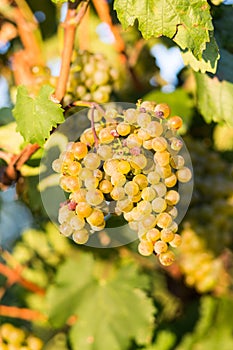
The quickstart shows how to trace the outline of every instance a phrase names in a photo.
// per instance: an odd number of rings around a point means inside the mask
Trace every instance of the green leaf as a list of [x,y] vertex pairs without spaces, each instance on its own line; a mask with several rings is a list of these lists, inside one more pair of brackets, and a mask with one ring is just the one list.
[[233,151],[233,127],[228,127],[228,126],[224,124],[222,125],[216,125],[215,129],[214,127],[213,137],[215,148],[220,151]]
[[196,327],[192,333],[186,335],[183,339],[181,343],[176,349],[179,350],[210,350],[220,350],[218,349],[231,350],[233,347],[233,327],[232,322],[228,322],[230,321],[233,308],[233,301],[230,299],[216,299],[209,296],[201,298],[200,317]]
[[184,134],[187,130],[188,127],[192,119],[193,114],[194,102],[192,98],[190,96],[184,89],[180,88],[177,89],[171,93],[164,93],[160,91],[156,90],[150,92],[143,97],[143,100],[155,101],[158,103],[166,103],[170,106],[172,115],[178,115],[182,117],[183,121],[183,125],[181,130],[181,134]]
[[209,123],[212,121],[219,123],[224,122],[230,126],[233,126],[233,98],[232,100],[233,92],[233,84],[228,82],[224,80],[220,81],[216,76],[212,78],[206,74],[196,73],[197,89],[197,101],[198,107],[200,111],[207,123]]
[[190,50],[182,52],[182,55],[184,62],[185,65],[190,65],[195,72],[199,71],[203,73],[207,71],[213,73],[215,73],[217,68],[217,63],[220,57],[218,47],[212,32],[210,32],[210,42],[207,43],[206,48],[203,52],[202,58],[199,60],[197,60]]
[[63,110],[60,105],[55,103],[51,101],[50,97],[53,91],[53,88],[45,84],[40,90],[38,95],[34,98],[30,97],[27,90],[25,86],[20,86],[18,87],[16,104],[13,110],[13,114],[17,122],[17,131],[19,131],[24,138],[26,142],[37,143],[42,146],[47,138],[48,138],[53,127],[56,127],[58,123],[62,123],[64,121]]
[[174,345],[176,341],[176,335],[170,331],[168,330],[161,330],[158,334],[154,343],[148,347],[145,348],[145,350],[170,350],[174,349]]
[[193,0],[187,1],[173,0],[115,0],[114,7],[117,12],[118,17],[123,26],[124,29],[133,25],[137,18],[139,29],[146,40],[153,36],[158,37],[163,35],[173,39],[183,50],[187,49],[191,51],[196,58],[200,60],[206,47],[206,43],[210,41],[210,36],[209,31],[213,31],[212,19],[210,13],[210,7],[208,4],[207,0]]
[[134,265],[126,265],[117,269],[108,262],[104,263],[99,261],[95,261],[91,255],[83,253],[79,255],[77,260],[69,260],[59,269],[55,285],[50,287],[47,296],[48,304],[50,307],[49,317],[51,322],[58,327],[62,326],[71,315],[77,315],[77,321],[71,329],[70,336],[71,343],[74,350],[119,350],[126,349],[129,345],[133,338],[140,345],[150,344],[153,329],[155,309],[151,300],[140,287],[147,286],[147,280],[143,274],[139,274]]

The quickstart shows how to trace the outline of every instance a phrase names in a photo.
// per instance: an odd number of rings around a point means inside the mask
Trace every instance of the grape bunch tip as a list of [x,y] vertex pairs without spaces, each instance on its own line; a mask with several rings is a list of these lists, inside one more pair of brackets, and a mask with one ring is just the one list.
[[178,183],[188,183],[192,177],[191,169],[185,163],[185,159],[180,153],[184,145],[182,139],[177,135],[177,131],[182,125],[182,119],[178,116],[171,116],[170,107],[164,103],[157,104],[150,101],[138,101],[136,108],[128,108],[120,112],[112,105],[104,110],[96,108],[88,110],[88,117],[92,122],[92,127],[84,130],[77,142],[69,142],[65,151],[61,153],[58,159],[54,160],[52,166],[54,171],[60,174],[60,186],[64,191],[69,193],[69,199],[60,206],[58,217],[60,233],[71,238],[78,244],[86,244],[91,234],[103,231],[106,225],[106,217],[110,215],[122,216],[132,230],[137,232],[139,240],[138,251],[144,256],[156,255],[163,266],[170,266],[175,261],[175,255],[172,249],[178,247],[181,243],[181,236],[177,233],[178,226],[175,220],[178,214],[177,205],[181,199],[178,190]]

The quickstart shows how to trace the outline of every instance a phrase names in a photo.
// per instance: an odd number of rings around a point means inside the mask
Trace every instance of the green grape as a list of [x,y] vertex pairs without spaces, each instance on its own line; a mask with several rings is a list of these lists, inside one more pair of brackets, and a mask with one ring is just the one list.
[[156,241],[154,245],[154,249],[155,253],[159,255],[159,254],[164,253],[168,250],[168,246],[167,243],[161,240],[157,240],[159,241]]
[[140,113],[137,117],[137,124],[142,128],[147,128],[149,124],[151,121],[151,116],[149,114],[145,113]]
[[71,226],[73,230],[80,230],[85,226],[85,222],[83,218],[79,217],[76,215],[74,215],[70,221],[70,226]]
[[92,170],[94,170],[98,168],[100,164],[100,160],[101,161],[99,156],[95,153],[88,153],[85,157],[83,161],[84,166],[89,169]]
[[59,229],[62,235],[67,236],[65,237],[69,237],[73,232],[73,228],[70,224],[69,222],[64,221],[59,227]]
[[85,244],[88,240],[89,238],[89,234],[87,230],[85,229],[78,229],[80,230],[75,230],[72,236],[73,239],[75,243],[81,244]]
[[170,117],[169,116],[171,111],[169,106],[168,105],[164,103],[160,103],[155,106],[154,110],[156,114],[156,116],[166,118]]
[[95,206],[101,204],[104,199],[103,193],[98,189],[94,189],[96,190],[91,190],[87,191],[86,198],[87,202],[91,205]]
[[155,198],[152,202],[152,208],[155,213],[160,213],[166,210],[167,206],[167,203],[165,199],[160,197]]
[[169,250],[169,251],[164,252],[160,253],[159,257],[158,257],[161,264],[165,266],[170,266],[175,260],[175,256],[173,252]]
[[152,147],[154,151],[159,152],[165,151],[167,148],[168,143],[166,139],[165,138],[160,136],[160,137],[153,138],[152,141]]
[[114,85],[118,79],[118,73],[116,69],[112,68],[105,56],[101,54],[88,52],[89,51],[75,51],[75,53],[73,56],[67,88],[67,93],[64,99],[65,103],[69,104],[73,100],[79,99],[89,101],[94,101],[98,103],[104,103],[109,101],[111,93],[114,89]]
[[175,205],[179,202],[180,198],[180,196],[178,192],[174,190],[170,190],[166,193],[165,198],[165,199],[168,205]]
[[140,254],[144,256],[148,256],[152,254],[153,252],[153,244],[149,241],[141,241],[138,246],[138,250]]
[[185,167],[183,167],[178,170],[176,174],[177,176],[178,181],[183,182],[181,183],[187,182],[191,180],[192,174],[189,168]]

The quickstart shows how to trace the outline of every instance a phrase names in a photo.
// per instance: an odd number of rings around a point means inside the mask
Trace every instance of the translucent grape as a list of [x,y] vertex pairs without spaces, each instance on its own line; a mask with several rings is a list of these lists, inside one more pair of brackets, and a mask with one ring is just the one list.
[[70,221],[70,225],[74,230],[78,230],[82,229],[85,225],[85,222],[83,218],[79,217],[76,215],[72,217]]
[[103,193],[98,189],[94,189],[96,190],[91,190],[87,191],[86,195],[86,199],[89,204],[95,206],[101,204],[104,199]]
[[73,236],[72,234],[72,239],[73,239],[75,243],[80,244],[84,244],[88,241],[89,237],[89,234],[87,230],[85,229],[80,229],[82,230],[78,230],[74,231]]
[[180,198],[180,196],[178,192],[174,190],[171,190],[167,192],[165,196],[166,201],[168,204],[169,205],[175,205],[179,202]]
[[133,196],[137,195],[137,194],[139,191],[139,187],[136,182],[130,181],[125,184],[124,189],[125,193],[129,196]]
[[98,136],[101,143],[105,143],[107,144],[111,143],[114,139],[114,137],[111,132],[111,129],[107,128],[103,128],[102,131],[101,129]]
[[165,138],[160,136],[160,137],[153,138],[152,141],[152,146],[153,150],[157,152],[157,151],[160,152],[165,151],[167,147],[167,143],[168,144],[166,139]]
[[157,221],[157,226],[161,228],[167,228],[171,225],[172,221],[172,217],[167,213],[165,212],[161,212],[163,213],[158,214]]
[[139,243],[138,248],[138,250],[141,255],[146,256],[150,256],[153,252],[153,244],[151,242],[144,240],[143,240]]
[[182,167],[184,168],[179,169],[176,173],[177,178],[180,182],[185,183],[190,181],[192,177],[192,173],[190,169],[186,167]]
[[99,145],[97,149],[97,153],[100,157],[102,160],[106,160],[112,158],[113,153],[112,148],[111,146],[105,145]]
[[83,161],[84,166],[89,169],[92,170],[94,170],[98,168],[100,164],[100,160],[101,161],[99,156],[95,153],[88,153],[85,157]]
[[147,128],[146,128],[151,137],[155,137],[160,136],[163,132],[163,128],[162,124],[158,123],[160,122],[155,121],[151,121],[147,126]]
[[120,162],[118,164],[117,168],[118,172],[123,173],[121,174],[126,174],[130,171],[131,167],[129,162],[125,160],[120,160]]
[[157,104],[154,109],[156,116],[166,118],[168,118],[170,114],[170,108],[167,104],[163,103],[159,103],[161,104]]
[[159,241],[160,237],[161,234],[159,230],[155,228],[154,228],[150,230],[146,233],[146,239],[149,241],[153,242],[153,245],[158,239]]
[[160,178],[159,174],[155,171],[151,171],[153,172],[148,173],[147,179],[148,177],[148,182],[153,185],[156,184],[158,184],[160,182]]
[[59,231],[60,231],[62,235],[67,236],[65,237],[71,236],[71,235],[73,232],[73,227],[71,227],[71,226],[68,222],[64,221],[59,227]]
[[146,187],[142,190],[141,195],[142,199],[146,201],[151,201],[155,198],[156,194],[155,190],[151,187]]
[[122,122],[118,124],[116,129],[118,134],[122,136],[125,136],[129,134],[131,130],[131,128],[130,124]]
[[52,164],[52,168],[55,172],[60,173],[61,173],[62,169],[62,163],[61,159],[55,159]]
[[104,222],[104,215],[102,211],[98,209],[94,209],[90,215],[90,216],[87,217],[87,222],[92,226],[102,226]]
[[146,128],[151,121],[151,116],[149,114],[145,113],[139,113],[139,115],[137,117],[137,123],[140,127],[145,128]]
[[152,208],[155,213],[160,213],[166,210],[167,206],[167,204],[166,200],[160,197],[155,198],[152,202]]
[[139,175],[136,175],[133,179],[134,182],[138,185],[140,190],[141,190],[146,187],[147,187],[148,183],[147,177],[146,176],[142,174],[137,174]]
[[167,266],[173,265],[172,264],[175,260],[175,254],[171,251],[170,250],[166,252],[162,252],[159,256],[159,260],[162,265]]
[[154,250],[156,254],[159,254],[164,253],[168,250],[168,246],[166,242],[159,240],[155,242],[154,246]]
[[104,193],[105,194],[110,193],[112,191],[113,187],[112,183],[108,180],[102,180],[99,185],[99,187],[100,191]]
[[110,194],[112,198],[112,199],[117,201],[122,200],[125,196],[125,192],[124,188],[115,186],[115,188],[114,186]]
[[88,153],[88,149],[86,144],[82,142],[75,142],[72,146],[72,151],[73,153],[75,158],[79,160],[84,158],[87,154]]

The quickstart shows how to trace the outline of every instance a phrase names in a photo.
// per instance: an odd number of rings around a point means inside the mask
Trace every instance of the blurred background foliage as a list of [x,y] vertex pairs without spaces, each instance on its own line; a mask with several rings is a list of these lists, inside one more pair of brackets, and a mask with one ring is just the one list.
[[[180,49],[172,40],[166,37],[143,39],[136,23],[125,32],[120,25],[112,1],[108,1],[113,22],[117,26],[125,44],[127,63],[123,63],[122,58],[114,47],[114,38],[109,27],[98,15],[92,1],[84,23],[78,28],[75,44],[76,55],[81,55],[79,50],[101,53],[117,73],[117,79],[111,82],[110,101],[135,103],[139,99],[166,102],[171,106],[172,114],[182,116],[184,123],[181,132],[192,159],[194,174],[194,191],[190,207],[178,230],[183,237],[183,245],[178,249],[176,262],[169,268],[161,267],[154,258],[145,258],[138,255],[135,242],[123,247],[104,249],[77,246],[70,240],[60,236],[54,223],[50,222],[41,199],[39,187],[39,164],[44,150],[38,150],[23,166],[18,184],[0,193],[0,242],[1,246],[0,267],[0,349],[11,349],[4,346],[1,324],[9,323],[42,339],[44,350],[119,350],[220,350],[231,350],[233,346],[233,326],[231,319],[233,308],[232,290],[233,264],[233,108],[232,43],[233,7],[221,1],[209,1],[214,27],[214,34],[220,50],[220,58],[216,74],[196,72],[183,62]],[[4,16],[5,1],[0,1],[0,81],[1,85],[0,114],[0,150],[17,154],[25,145],[23,138],[16,130],[16,124],[11,111],[15,103],[16,85],[12,71],[12,56],[22,47],[22,43],[11,27],[9,40],[3,40],[5,23],[15,25]],[[35,94],[43,83],[55,86],[60,64],[60,60],[63,43],[63,29],[59,22],[64,21],[66,6],[47,0],[27,0],[27,4],[38,21],[43,43],[41,48],[47,66],[35,66],[33,72],[37,78],[37,86],[30,87]],[[34,312],[30,317],[12,316],[3,307],[23,308]],[[66,118],[78,111],[78,107],[65,109]],[[0,156],[0,166],[5,167],[6,161]],[[74,96],[67,94],[67,101],[71,103]]]

